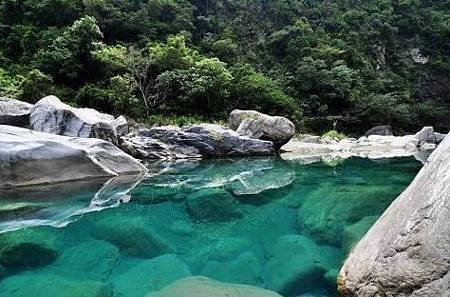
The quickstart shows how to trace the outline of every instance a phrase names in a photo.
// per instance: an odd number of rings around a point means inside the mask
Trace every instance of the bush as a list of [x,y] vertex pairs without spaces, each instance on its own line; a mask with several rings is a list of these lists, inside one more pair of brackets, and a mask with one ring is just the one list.
[[329,137],[333,139],[337,139],[340,140],[348,138],[346,135],[335,130],[330,130],[322,135],[322,137]]

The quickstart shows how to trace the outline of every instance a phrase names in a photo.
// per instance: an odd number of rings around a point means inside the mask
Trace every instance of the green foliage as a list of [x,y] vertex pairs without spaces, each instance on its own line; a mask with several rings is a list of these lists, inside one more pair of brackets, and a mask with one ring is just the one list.
[[30,103],[34,103],[46,96],[51,94],[55,94],[54,83],[51,77],[47,75],[36,69],[30,71],[22,82],[20,86],[21,91],[20,99]]
[[335,130],[330,130],[322,135],[322,137],[331,137],[329,138],[340,140],[348,138],[346,135]]
[[17,75],[12,74],[1,68],[0,69],[0,96],[8,97],[13,98],[17,98],[21,95],[20,86],[25,78],[23,76]]
[[[153,114],[181,117],[188,114],[206,120],[225,119],[228,112],[235,108],[248,109],[289,117],[302,129],[325,131],[338,119],[339,129],[350,133],[359,133],[375,125],[390,124],[394,129],[412,132],[425,125],[433,125],[444,132],[450,128],[450,59],[448,47],[450,11],[446,0],[389,1],[383,0],[337,1],[275,0],[271,1],[225,0],[202,1],[194,0],[144,0],[126,1],[104,0],[2,0],[0,4],[0,95],[14,97],[33,102],[50,93],[54,93],[66,100],[75,100],[77,105],[97,108],[103,111],[140,118]],[[410,52],[414,49],[429,60],[424,64],[415,62]]]

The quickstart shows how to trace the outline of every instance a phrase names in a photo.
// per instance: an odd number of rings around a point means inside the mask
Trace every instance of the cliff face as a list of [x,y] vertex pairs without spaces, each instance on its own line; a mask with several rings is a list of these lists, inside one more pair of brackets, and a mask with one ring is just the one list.
[[450,136],[447,136],[430,157],[428,161],[412,183],[391,205],[350,254],[341,271],[338,280],[339,291],[342,296],[377,297],[397,296],[430,297],[450,297],[450,291]]

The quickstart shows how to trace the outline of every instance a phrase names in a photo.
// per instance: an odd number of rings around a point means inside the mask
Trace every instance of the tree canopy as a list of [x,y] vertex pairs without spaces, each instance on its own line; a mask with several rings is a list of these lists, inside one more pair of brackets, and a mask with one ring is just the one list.
[[197,116],[211,120],[222,120],[233,108],[250,109],[286,116],[294,121],[300,130],[320,132],[331,128],[336,121],[338,129],[348,133],[358,133],[376,125],[389,124],[399,131],[414,131],[425,125],[433,125],[443,132],[450,129],[450,8],[446,0],[342,0],[334,1],[288,0],[146,0],[121,1],[102,0],[3,0],[0,5],[0,94],[34,103],[45,95],[53,93],[76,105],[91,107],[114,114],[124,114],[142,121],[154,115],[177,116]]

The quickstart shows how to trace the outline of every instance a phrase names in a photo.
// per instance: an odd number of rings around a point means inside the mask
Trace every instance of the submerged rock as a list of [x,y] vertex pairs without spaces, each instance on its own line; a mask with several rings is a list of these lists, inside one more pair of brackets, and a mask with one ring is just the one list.
[[105,241],[99,240],[91,240],[80,244],[68,249],[67,249],[58,257],[57,261],[47,269],[56,275],[62,275],[68,277],[79,278],[81,277],[87,280],[93,280],[106,281],[109,277],[120,256],[119,250],[113,245]]
[[44,226],[63,227],[77,220],[84,214],[99,211],[108,208],[115,207],[129,200],[128,194],[136,185],[142,179],[142,175],[126,175],[107,179],[96,179],[85,181],[68,182],[48,185],[32,186],[4,189],[0,189],[0,229],[0,233],[38,226]]
[[280,295],[274,292],[256,287],[245,285],[232,284],[219,282],[206,277],[196,276],[182,279],[175,282],[161,290],[160,292],[147,295],[146,297],[213,297],[281,297]]
[[22,297],[26,296],[43,297],[53,296],[64,297],[107,297],[111,296],[111,290],[109,286],[101,282],[88,280],[81,281],[64,278],[57,274],[46,274],[42,273],[38,274],[32,273],[27,273],[25,274],[6,278],[0,282],[0,293],[2,296],[15,297]]
[[449,239],[450,229],[450,174],[450,137],[446,137],[430,157],[425,165],[412,183],[390,206],[354,249],[345,263],[340,273],[339,280],[339,290],[343,296],[371,297],[375,296],[422,297],[447,296],[450,291],[450,243]]
[[89,138],[97,138],[105,140],[117,145],[118,143],[118,135],[122,135],[127,129],[126,120],[122,117],[116,119],[112,116],[107,114],[101,113],[93,109],[83,108],[75,108],[63,103],[55,96],[47,96],[36,103],[31,112],[30,120],[32,129],[36,131],[45,132],[60,135]]
[[18,100],[2,97],[0,97],[0,125],[8,125],[22,127],[28,127],[30,124],[30,115],[33,105]]
[[222,189],[216,189],[204,189],[192,194],[187,197],[186,202],[187,210],[193,218],[203,221],[226,221],[238,218],[242,215],[239,208],[240,204],[232,195]]
[[301,235],[293,234],[281,236],[276,242],[274,246],[271,250],[271,254],[265,268],[265,275],[268,288],[281,293],[281,294],[291,296],[307,292],[315,287],[317,283],[326,281],[325,276],[330,269],[336,269],[338,265],[339,254],[338,249],[323,246],[319,246],[310,239]]
[[141,163],[123,152],[110,143],[99,139],[76,138],[38,132],[16,127],[0,125],[0,187],[11,187],[53,183],[103,177],[110,177],[127,174],[145,173],[146,169]]
[[277,149],[278,149],[288,142],[295,135],[295,126],[291,121],[286,118],[277,116],[271,116],[252,110],[235,110],[231,112],[229,119],[229,124],[231,128],[241,135],[247,136],[253,138],[272,141]]
[[132,137],[123,137],[121,147],[125,151],[138,158],[149,159],[179,159],[209,157],[259,156],[274,154],[274,147],[272,142],[249,138],[242,136],[231,130],[218,125],[208,124],[202,124],[200,125],[194,125],[181,128],[171,126],[159,127],[154,127],[150,129],[144,129],[140,130],[139,135]]
[[153,258],[165,254],[174,252],[175,248],[157,231],[155,227],[151,226],[148,220],[146,220],[142,217],[128,217],[124,216],[120,217],[116,217],[112,220],[108,215],[106,217],[97,221],[91,231],[93,237],[107,241],[119,248],[122,254],[129,256],[143,258]]
[[178,256],[171,254],[167,254],[148,260],[141,260],[133,262],[132,267],[125,272],[119,274],[112,278],[112,283],[114,296],[121,297],[141,297],[146,295],[147,292],[159,290],[173,282],[179,279],[185,278],[191,275],[189,269],[185,263],[180,260]]

